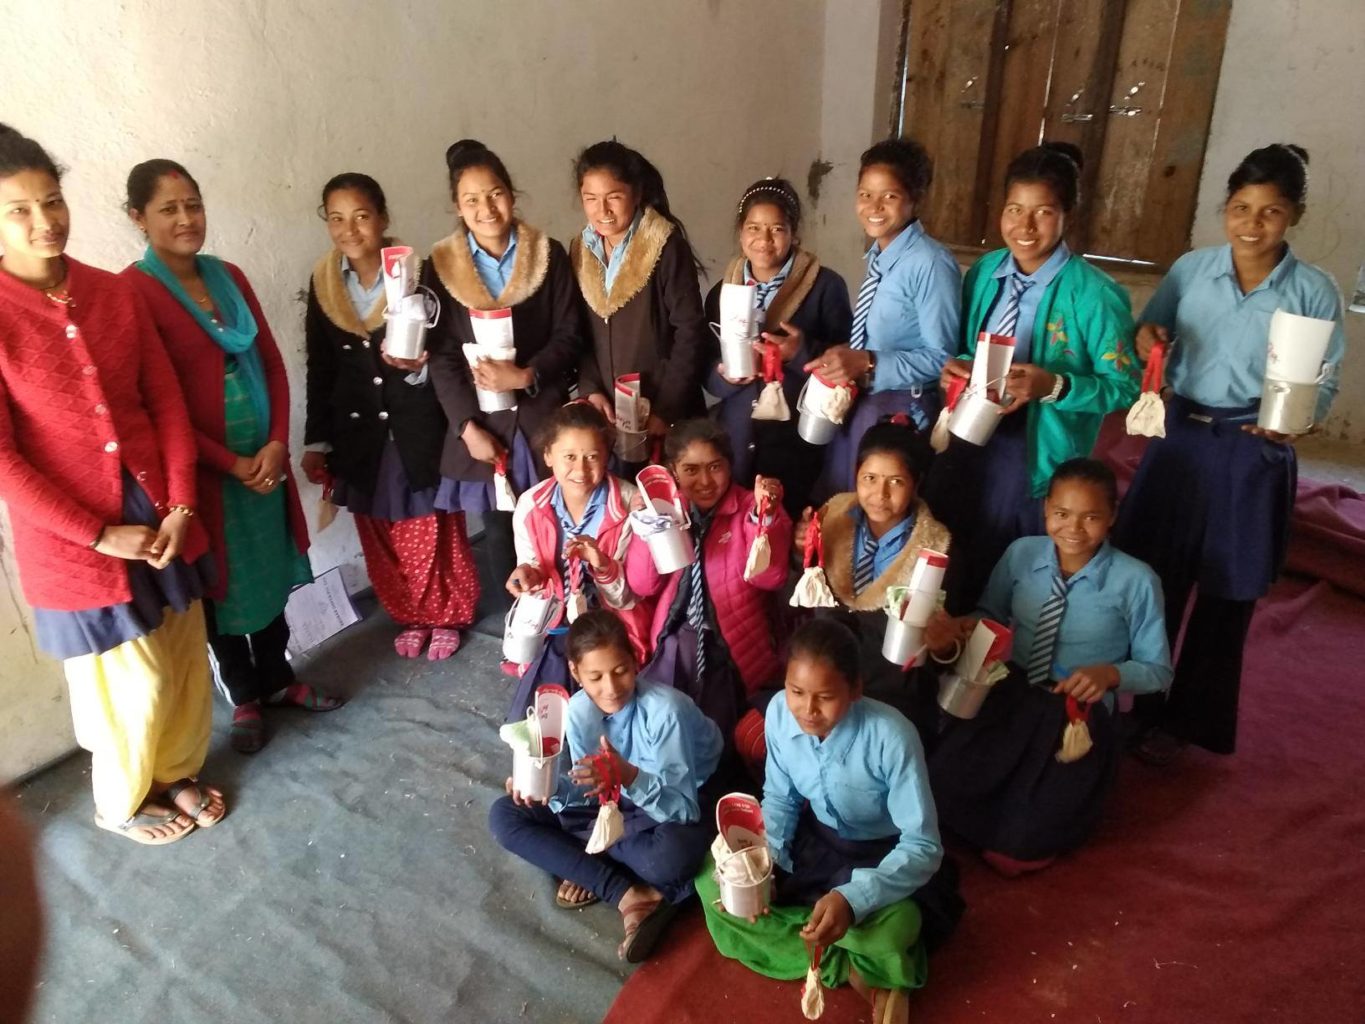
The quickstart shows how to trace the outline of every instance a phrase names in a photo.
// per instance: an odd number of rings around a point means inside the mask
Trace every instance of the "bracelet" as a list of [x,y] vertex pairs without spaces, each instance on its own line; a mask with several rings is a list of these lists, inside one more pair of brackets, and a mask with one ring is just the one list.
[[940,657],[932,651],[929,652],[932,659],[937,663],[946,665],[955,662],[961,654],[963,650],[963,644],[962,640],[958,639],[954,641],[954,649],[952,654],[946,657]]
[[105,526],[101,526],[95,538],[87,546],[89,550],[96,550],[103,537],[106,528]]
[[177,504],[168,506],[168,512],[174,513],[178,512],[182,514],[187,518],[191,518],[195,515],[195,511],[191,506]]

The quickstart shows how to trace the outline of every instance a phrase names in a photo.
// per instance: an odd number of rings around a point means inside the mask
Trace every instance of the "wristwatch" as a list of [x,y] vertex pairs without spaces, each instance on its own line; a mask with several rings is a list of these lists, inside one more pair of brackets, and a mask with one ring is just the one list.
[[1040,398],[1039,402],[1043,404],[1049,404],[1054,403],[1064,396],[1069,388],[1069,379],[1063,374],[1056,374],[1054,385],[1049,394]]

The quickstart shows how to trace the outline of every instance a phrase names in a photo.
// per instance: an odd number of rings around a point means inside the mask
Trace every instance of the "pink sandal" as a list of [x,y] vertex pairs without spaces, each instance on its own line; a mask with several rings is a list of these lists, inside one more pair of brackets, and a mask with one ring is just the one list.
[[428,661],[438,661],[447,659],[459,650],[461,643],[461,635],[457,629],[435,628],[431,634],[431,641],[427,653]]
[[406,629],[398,634],[394,641],[394,648],[399,657],[410,658],[418,658],[431,635],[431,631],[425,628],[415,627]]

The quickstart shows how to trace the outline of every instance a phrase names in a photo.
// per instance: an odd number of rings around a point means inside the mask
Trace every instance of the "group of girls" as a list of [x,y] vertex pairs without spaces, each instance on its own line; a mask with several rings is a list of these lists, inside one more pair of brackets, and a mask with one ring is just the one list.
[[[644,958],[676,904],[707,883],[708,810],[718,792],[760,777],[779,882],[774,914],[748,923],[705,909],[721,950],[779,978],[800,972],[804,942],[825,950],[822,976],[866,986],[885,1019],[903,1019],[902,991],[924,980],[923,941],[951,929],[956,899],[943,867],[939,819],[1005,875],[1041,868],[1090,834],[1117,764],[1116,692],[1140,693],[1143,755],[1161,762],[1187,741],[1232,750],[1241,645],[1253,605],[1277,573],[1294,490],[1293,440],[1252,426],[1274,308],[1338,321],[1327,362],[1342,361],[1341,301],[1327,275],[1294,259],[1283,236],[1305,209],[1307,154],[1280,144],[1252,152],[1229,179],[1225,246],[1190,253],[1174,266],[1134,328],[1125,291],[1063,241],[1079,196],[1080,152],[1062,143],[1032,147],[1009,164],[1000,226],[1006,247],[983,256],[966,276],[918,218],[933,166],[917,142],[893,138],[863,153],[855,209],[871,244],[856,297],[799,242],[800,198],[784,179],[756,181],[736,204],[738,252],[723,279],[756,286],[763,379],[730,376],[706,327],[719,287],[702,303],[696,258],[653,165],[615,140],[586,147],[574,167],[587,225],[566,249],[518,218],[511,174],[492,150],[466,139],[446,151],[446,175],[459,221],[422,264],[420,278],[442,307],[419,360],[384,353],[381,249],[392,241],[384,192],[371,177],[348,172],[325,184],[320,211],[333,244],[313,270],[307,313],[308,396],[302,471],[354,514],[376,594],[399,627],[395,652],[439,661],[454,654],[480,594],[463,516],[480,515],[494,574],[513,597],[549,589],[567,609],[534,663],[505,667],[520,679],[510,714],[521,716],[538,682],[574,682],[568,741],[577,766],[545,808],[512,791],[491,815],[498,840],[557,876],[561,906],[609,899],[623,914],[623,957]],[[204,202],[194,178],[171,160],[140,164],[129,177],[128,214],[148,238],[144,258],[115,277],[64,256],[69,221],[55,164],[35,142],[0,128],[0,495],[11,508],[21,573],[43,648],[65,660],[79,741],[93,752],[97,822],[138,842],[166,843],[223,818],[222,793],[195,780],[209,740],[208,643],[234,707],[232,745],[259,750],[266,702],[326,710],[339,703],[291,677],[281,610],[290,588],[308,578],[307,539],[287,458],[288,400],[281,358],[248,281],[238,268],[203,254]],[[1010,673],[971,722],[938,715],[924,669],[908,678],[878,658],[882,601],[926,549],[950,554],[947,606],[928,631],[932,653],[948,662],[983,615],[1014,629]],[[636,464],[615,452],[615,381],[638,373],[653,456],[673,473],[688,510],[697,559],[663,575],[631,527]],[[1166,437],[1151,444],[1120,517],[1113,473],[1088,458],[1103,416],[1132,404],[1150,347],[1170,346]],[[966,376],[980,333],[1018,338],[995,436],[982,448],[954,439],[935,457],[925,439],[952,380]],[[806,445],[790,420],[753,418],[760,387],[779,380],[790,406],[811,373],[859,395],[830,447]],[[821,549],[836,610],[802,618],[776,613],[794,549]],[[627,837],[602,855],[583,852],[585,802],[620,785]],[[510,309],[516,357],[468,362],[472,314]],[[1088,716],[1093,750],[1064,764],[1053,757],[1069,720]],[[514,409],[481,412],[474,389],[516,392]],[[1169,656],[1193,588],[1197,593],[1173,678]],[[519,496],[511,513],[496,498],[501,479]],[[1327,373],[1318,418],[1336,392]],[[760,537],[768,558],[747,564]]]

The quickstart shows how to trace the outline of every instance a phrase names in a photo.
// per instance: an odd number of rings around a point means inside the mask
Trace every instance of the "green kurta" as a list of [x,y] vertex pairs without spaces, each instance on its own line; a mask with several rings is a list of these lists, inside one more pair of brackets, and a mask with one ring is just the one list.
[[[285,487],[276,487],[266,494],[256,494],[232,476],[225,476],[222,482],[222,509],[228,580],[225,598],[214,603],[216,627],[219,634],[244,635],[262,630],[282,612],[291,589],[313,580],[307,557],[298,551],[289,529]],[[234,359],[229,355],[225,383],[225,446],[236,454],[250,458],[266,443],[269,425],[260,421]]]
[[[917,904],[908,898],[880,909],[852,928],[832,946],[824,949],[820,971],[822,985],[832,988],[847,982],[851,967],[873,988],[910,989],[922,987],[927,976],[927,955],[920,939],[921,915]],[[740,961],[756,972],[778,980],[804,980],[809,966],[809,952],[799,933],[811,915],[810,906],[774,906],[754,923],[728,914],[719,905],[719,888],[714,876],[714,863],[709,855],[694,883],[703,908],[707,926],[720,954]]]

